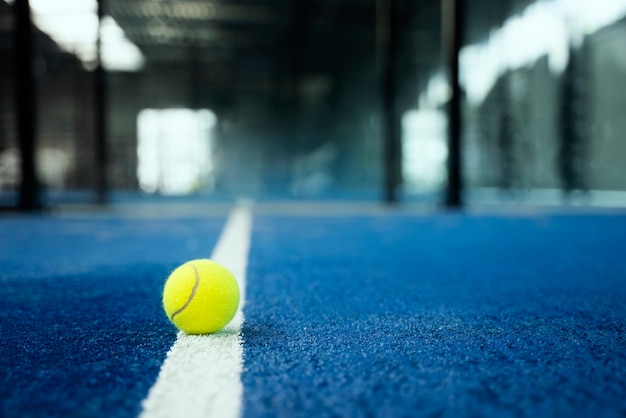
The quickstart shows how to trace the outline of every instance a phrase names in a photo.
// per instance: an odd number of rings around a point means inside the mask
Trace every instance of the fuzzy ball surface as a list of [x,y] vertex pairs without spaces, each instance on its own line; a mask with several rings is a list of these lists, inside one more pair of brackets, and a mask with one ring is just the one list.
[[206,259],[198,259],[189,261],[181,265],[172,272],[166,281],[163,292],[163,307],[170,321],[181,330],[188,334],[209,334],[217,332],[226,326],[234,317],[238,309],[240,298],[240,293],[237,281],[231,272],[224,266],[212,260]]

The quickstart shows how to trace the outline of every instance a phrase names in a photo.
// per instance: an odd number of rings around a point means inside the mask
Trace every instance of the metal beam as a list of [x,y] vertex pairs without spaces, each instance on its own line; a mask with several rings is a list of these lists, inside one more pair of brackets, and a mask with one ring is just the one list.
[[383,198],[386,203],[392,204],[398,202],[398,190],[401,180],[399,126],[396,103],[397,90],[396,81],[397,31],[397,20],[394,0],[378,0],[377,7],[377,20],[379,63],[380,67],[382,124],[383,174]]
[[16,0],[13,5],[15,16],[15,87],[17,114],[17,131],[21,160],[21,178],[19,190],[19,209],[25,211],[32,211],[41,209],[42,205],[39,182],[36,167],[36,133],[37,127],[36,82],[33,71],[34,51],[33,31],[29,4],[29,0]]
[[459,53],[462,46],[463,22],[463,6],[464,0],[442,0],[442,35],[444,46],[445,62],[447,66],[448,78],[451,90],[451,95],[447,110],[448,116],[448,135],[447,186],[445,192],[445,206],[449,208],[459,208],[463,206],[462,149],[461,139],[462,129],[462,117],[461,113],[462,95],[459,79]]
[[95,172],[96,176],[95,181],[96,203],[103,205],[108,202],[108,178],[107,174],[108,168],[107,137],[107,98],[106,75],[103,65],[102,54],[101,25],[104,14],[104,6],[105,0],[98,0],[98,13],[99,25],[97,41],[98,64],[94,76],[94,84],[95,140]]

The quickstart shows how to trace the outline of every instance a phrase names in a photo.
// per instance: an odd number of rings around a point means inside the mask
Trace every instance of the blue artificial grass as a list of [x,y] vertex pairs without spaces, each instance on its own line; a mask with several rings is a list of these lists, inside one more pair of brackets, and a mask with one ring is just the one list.
[[137,219],[100,216],[83,216],[75,218],[19,217],[0,219],[0,417],[135,417],[140,411],[140,403],[155,380],[166,353],[176,338],[176,330],[168,321],[161,309],[161,288],[171,269],[188,259],[208,256],[223,226],[224,218],[180,219]]
[[[626,235],[626,215],[589,215],[482,216],[455,214],[420,216],[391,214],[354,217],[256,216],[249,265],[244,330],[244,417],[280,416],[488,416],[626,416],[626,265],[623,242]],[[161,288],[167,274],[182,261],[210,255],[225,218],[147,219],[87,215],[72,217],[17,217],[0,219],[0,417],[80,416],[135,417],[177,333],[161,311]]]
[[257,217],[248,275],[245,339],[244,417],[401,417],[406,416],[521,417],[554,416],[611,417],[626,416],[626,252],[626,215],[467,216],[456,213],[412,218],[398,215],[358,217]]

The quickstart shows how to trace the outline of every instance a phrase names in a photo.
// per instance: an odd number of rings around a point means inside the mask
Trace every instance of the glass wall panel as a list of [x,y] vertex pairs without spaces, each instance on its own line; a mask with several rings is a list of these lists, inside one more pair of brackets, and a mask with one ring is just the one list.
[[[442,2],[425,0],[351,0],[339,2],[308,0],[221,1],[201,0],[106,0],[99,20],[97,0],[30,0],[35,38],[34,63],[37,97],[37,171],[46,204],[96,201],[100,174],[104,173],[113,199],[193,196],[210,199],[230,199],[243,196],[259,199],[381,199],[390,173],[402,179],[396,186],[400,200],[440,204],[447,181],[449,109],[451,93],[442,46]],[[462,160],[466,202],[626,205],[626,119],[621,116],[626,110],[626,0],[464,0],[460,77],[462,92]],[[13,0],[0,0],[0,206],[15,206],[20,176],[14,86]],[[98,35],[104,73],[103,95],[98,91]],[[97,142],[102,134],[106,139],[106,154],[101,155]],[[399,145],[398,152],[388,147],[390,134]],[[181,169],[184,158],[190,161],[189,170]],[[385,82],[384,69],[393,75]],[[387,5],[393,13],[385,20]]]
[[532,2],[490,2],[488,18],[470,12],[467,17],[468,33],[483,33],[480,37],[470,39],[461,52],[462,78],[466,96],[464,140],[465,148],[465,177],[469,187],[468,196],[479,201],[489,200],[500,203],[507,201],[555,204],[570,203],[612,205],[624,205],[626,188],[626,132],[622,115],[624,111],[626,71],[623,46],[626,41],[626,1],[577,2],[564,0],[539,0]]

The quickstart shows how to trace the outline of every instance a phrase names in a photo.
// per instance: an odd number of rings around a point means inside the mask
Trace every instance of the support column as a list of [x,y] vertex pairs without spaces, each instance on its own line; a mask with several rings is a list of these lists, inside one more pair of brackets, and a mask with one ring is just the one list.
[[21,160],[21,179],[19,189],[19,209],[23,211],[33,211],[42,209],[40,187],[36,167],[36,142],[37,120],[36,89],[36,82],[33,71],[34,51],[34,42],[29,0],[15,0],[13,5],[15,16],[15,42],[14,46],[15,54],[15,85],[17,120],[17,131]]
[[94,91],[95,101],[94,105],[95,117],[95,168],[96,176],[95,180],[96,202],[101,205],[108,203],[108,182],[107,173],[108,169],[107,126],[107,97],[106,74],[103,65],[102,38],[102,21],[104,14],[104,6],[105,0],[98,0],[98,18],[99,24],[97,42],[97,50],[98,64],[95,71],[95,82]]
[[381,122],[383,157],[383,198],[386,203],[391,204],[398,202],[398,188],[401,183],[401,154],[399,132],[399,123],[396,104],[397,93],[396,74],[397,38],[397,19],[394,0],[378,0],[377,7],[378,47],[381,87],[381,105],[382,115]]
[[459,53],[462,46],[463,20],[463,0],[442,0],[442,34],[444,51],[448,74],[448,79],[451,90],[451,97],[447,108],[448,120],[448,149],[447,172],[448,181],[445,193],[445,206],[449,208],[459,208],[463,206],[462,195],[463,190],[462,167],[462,146],[461,142],[462,122],[461,108],[462,104],[462,94],[459,82]]

